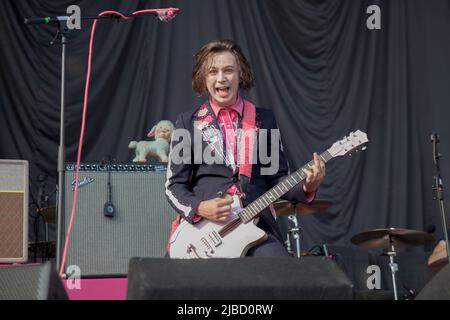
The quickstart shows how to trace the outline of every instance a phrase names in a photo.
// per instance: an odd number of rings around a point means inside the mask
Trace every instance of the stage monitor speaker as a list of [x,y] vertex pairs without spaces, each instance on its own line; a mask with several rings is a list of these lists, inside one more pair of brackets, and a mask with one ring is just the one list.
[[[130,257],[163,257],[167,251],[167,245],[172,221],[176,215],[175,211],[168,203],[165,196],[166,167],[162,165],[136,164],[114,164],[83,163],[80,167],[78,197],[74,221],[70,239],[65,267],[73,265],[79,266],[82,278],[102,276],[126,276]],[[75,164],[66,164],[65,179],[65,231],[69,223],[74,192],[75,180]],[[108,201],[108,192],[111,192],[111,202],[115,209],[112,217],[105,215],[105,205]],[[107,187],[110,180],[110,188]]]
[[424,287],[419,293],[416,298],[416,300],[450,300],[450,263],[446,263],[448,264],[438,272]]
[[2,160],[0,162],[0,263],[21,262],[27,261],[28,257],[28,188],[29,184],[28,182],[29,172],[28,161],[24,160]]
[[232,300],[243,299],[274,300],[303,299],[353,299],[353,284],[334,262],[324,257],[306,257],[299,259],[288,257],[284,258],[246,257],[233,259],[180,259],[134,258],[130,261],[127,298],[131,300],[147,299],[151,300],[168,299],[175,300],[184,299]]
[[0,267],[0,300],[67,300],[68,297],[60,278],[57,276],[56,267],[49,262],[43,264],[39,264],[16,266],[4,266]]

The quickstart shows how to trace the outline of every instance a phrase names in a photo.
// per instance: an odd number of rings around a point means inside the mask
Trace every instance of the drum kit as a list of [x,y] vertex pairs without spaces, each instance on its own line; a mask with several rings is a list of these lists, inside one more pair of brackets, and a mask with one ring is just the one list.
[[[433,235],[422,231],[397,228],[384,228],[365,231],[355,235],[351,238],[351,242],[356,245],[365,249],[382,249],[386,250],[389,257],[389,265],[391,273],[395,300],[398,300],[398,295],[395,275],[398,270],[398,266],[395,262],[395,257],[397,253],[397,249],[410,248],[416,246],[421,246],[433,241],[434,239]],[[322,211],[330,208],[333,204],[329,201],[317,199],[313,203],[309,205],[301,203],[295,203],[283,200],[274,203],[274,208],[277,216],[287,216],[293,225],[288,228],[286,245],[289,252],[292,253],[291,246],[291,238],[295,240],[296,246],[296,255],[299,259],[302,255],[300,249],[300,232],[303,230],[299,227],[297,217]]]
[[316,199],[313,203],[309,205],[302,203],[296,203],[284,200],[280,200],[274,203],[273,205],[277,216],[287,216],[290,221],[292,222],[293,226],[288,228],[287,233],[287,239],[285,243],[288,251],[292,254],[291,239],[295,240],[296,246],[296,250],[295,255],[299,258],[301,257],[300,242],[300,233],[302,230],[298,223],[297,216],[301,216],[318,212],[327,209],[333,205],[330,201]]
[[56,256],[56,241],[48,241],[48,224],[56,224],[56,206],[50,206],[38,210],[38,213],[46,224],[46,228],[45,241],[29,242],[28,245],[29,251],[35,254],[35,260],[38,253],[42,253],[42,258],[48,259]]
[[56,206],[48,206],[50,207],[43,208],[41,212],[40,210],[40,214],[45,222],[49,224],[55,224],[56,220]]

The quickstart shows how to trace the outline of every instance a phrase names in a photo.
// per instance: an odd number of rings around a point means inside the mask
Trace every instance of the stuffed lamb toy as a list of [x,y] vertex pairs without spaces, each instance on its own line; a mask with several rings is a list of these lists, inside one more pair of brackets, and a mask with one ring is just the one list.
[[151,157],[158,158],[162,162],[168,162],[168,156],[170,148],[170,142],[172,133],[174,129],[174,126],[172,122],[168,120],[161,120],[150,131],[147,136],[150,137],[155,137],[155,141],[131,141],[128,147],[131,149],[135,149],[135,156],[132,162],[147,162],[147,158]]

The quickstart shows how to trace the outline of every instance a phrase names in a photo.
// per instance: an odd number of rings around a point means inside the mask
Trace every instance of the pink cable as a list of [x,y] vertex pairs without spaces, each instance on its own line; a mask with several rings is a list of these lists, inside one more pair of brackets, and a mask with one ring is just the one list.
[[[59,272],[61,277],[64,277],[64,270],[70,238],[74,220],[78,194],[79,172],[83,142],[85,128],[89,87],[90,77],[91,72],[92,50],[94,37],[96,26],[98,20],[95,19],[92,27],[90,39],[88,58],[88,67],[86,79],[85,91],[84,98],[82,119],[82,123],[79,141],[79,146],[78,150],[76,167],[75,186],[74,195],[71,212],[70,219],[66,236],[64,248]],[[129,18],[118,12],[112,11],[105,11],[99,14],[99,16],[102,16],[110,14],[116,15],[123,19],[127,19]]]
[[[77,156],[75,182],[75,187],[69,224],[68,226],[59,273],[61,277],[64,277],[64,266],[65,266],[70,237],[73,225],[77,203],[79,178],[79,172],[83,142],[85,128],[87,108],[88,102],[87,104],[91,71],[92,51],[93,43],[97,20],[95,19],[92,27],[89,46],[88,61],[88,68],[87,72],[85,90],[83,106],[82,123],[79,141],[79,146]],[[160,20],[164,22],[170,21],[172,19],[179,13],[180,9],[176,8],[169,8],[165,9],[147,9],[136,11],[131,14],[134,16],[147,13],[157,13]],[[126,20],[130,18],[117,11],[104,11],[97,16],[115,15],[122,19]]]

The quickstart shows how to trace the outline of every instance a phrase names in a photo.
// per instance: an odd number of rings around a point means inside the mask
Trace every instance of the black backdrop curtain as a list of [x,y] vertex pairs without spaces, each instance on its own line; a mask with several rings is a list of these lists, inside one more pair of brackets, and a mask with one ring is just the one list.
[[[29,160],[32,200],[36,198],[36,181],[39,174],[49,174],[49,184],[54,186],[57,180],[56,167],[59,138],[59,118],[61,46],[48,44],[57,30],[52,26],[25,26],[23,17],[63,15],[70,4],[80,5],[82,16],[92,16],[106,10],[116,10],[127,13],[146,8],[179,7],[182,11],[172,22],[164,23],[152,18],[138,18],[130,22],[99,21],[95,37],[87,123],[82,160],[97,161],[109,155],[120,161],[132,160],[133,154],[127,147],[130,140],[141,140],[159,119],[175,120],[177,113],[195,108],[204,98],[192,94],[190,82],[193,55],[202,44],[217,38],[233,38],[243,47],[255,73],[256,87],[246,95],[259,106],[273,109],[282,132],[283,143],[292,167],[298,167],[310,159],[314,151],[323,151],[336,140],[356,129],[367,131],[370,142],[367,150],[351,158],[332,160],[327,167],[327,175],[317,197],[335,202],[335,206],[323,212],[301,218],[303,248],[307,249],[317,244],[328,243],[344,256],[346,270],[356,278],[363,280],[365,269],[354,265],[361,255],[367,260],[367,252],[350,245],[350,237],[362,231],[375,228],[396,227],[429,231],[435,229],[437,237],[442,235],[438,209],[431,192],[433,168],[430,135],[434,130],[441,135],[442,171],[444,182],[450,183],[448,156],[450,152],[449,100],[450,66],[450,2],[446,0],[343,1],[262,1],[258,0],[232,1],[197,0],[183,1],[0,1],[0,8],[0,91],[0,158]],[[67,161],[75,161],[80,128],[89,39],[92,21],[83,21],[82,28],[68,36],[66,75],[66,137]],[[428,275],[424,265],[431,246],[414,249],[416,259],[403,266],[403,282],[412,281],[410,286],[420,287]],[[381,8],[381,30],[368,30],[366,8],[374,3]]]

